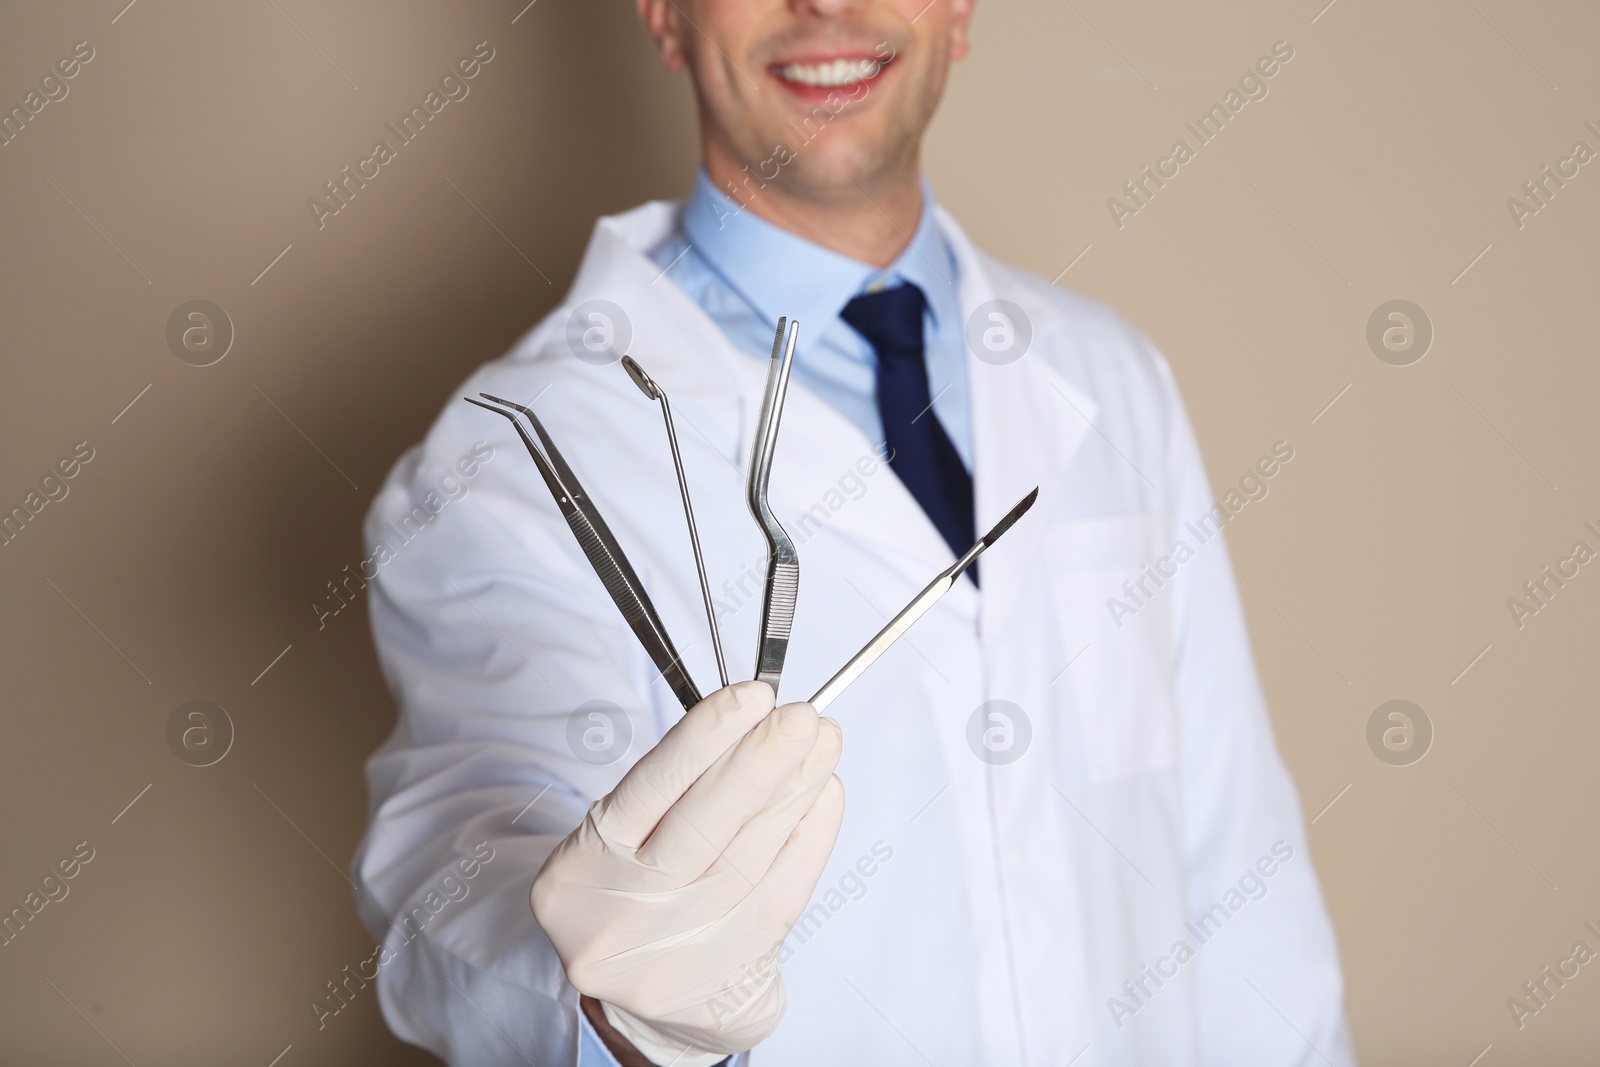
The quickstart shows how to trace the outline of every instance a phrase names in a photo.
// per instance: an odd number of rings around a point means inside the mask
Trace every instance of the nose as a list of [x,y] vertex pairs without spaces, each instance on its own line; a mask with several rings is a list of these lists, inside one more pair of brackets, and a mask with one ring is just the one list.
[[837,17],[862,6],[861,0],[790,0],[789,7],[796,14],[804,14],[826,18]]

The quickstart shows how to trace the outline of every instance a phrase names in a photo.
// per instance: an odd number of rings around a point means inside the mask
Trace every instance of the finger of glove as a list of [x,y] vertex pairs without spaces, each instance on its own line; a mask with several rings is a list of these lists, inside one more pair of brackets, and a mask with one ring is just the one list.
[[[842,749],[837,721],[820,717],[815,740],[796,771],[774,793],[765,807],[744,823],[720,858],[700,877],[686,884],[676,869],[665,872],[649,865],[650,853],[613,857],[598,868],[591,866],[595,847],[582,840],[588,832],[584,825],[560,844],[535,881],[532,895],[535,915],[545,924],[558,950],[565,950],[564,960],[578,952],[575,944],[587,945],[580,954],[593,958],[607,958],[621,966],[620,949],[668,939],[715,923],[752,890],[828,781]],[[584,886],[597,877],[607,891],[600,899],[586,900],[572,892],[574,877]],[[600,941],[590,941],[600,927],[604,931]]]
[[799,822],[758,884],[737,906],[737,923],[763,930],[778,928],[785,937],[807,906],[836,843],[844,812],[845,798],[842,783],[837,776],[830,776],[809,810]]
[[819,718],[817,739],[796,773],[773,795],[766,808],[745,822],[719,860],[702,876],[702,881],[725,877],[739,885],[729,888],[742,896],[748,891],[747,881],[758,881],[764,876],[800,821],[812,808],[833,775],[842,749],[841,732],[835,719]]
[[[755,886],[696,920],[691,937],[670,937],[664,927],[654,930],[651,944],[635,952],[619,953],[605,960],[610,998],[657,1020],[696,1003],[720,1004],[723,1014],[751,993],[774,963],[795,922],[806,907],[836,842],[844,806],[843,788],[837,777],[827,774],[815,798],[782,843],[779,857]],[[675,902],[700,911],[702,883],[678,891]],[[743,991],[741,997],[725,999],[730,980]],[[692,893],[696,898],[692,903],[683,899]]]
[[778,707],[748,732],[731,751],[711,765],[668,811],[636,857],[640,865],[659,874],[668,885],[686,885],[707,870],[724,851],[743,825],[767,806],[775,793],[791,779],[816,742],[819,718],[809,704],[797,703]]
[[596,825],[606,837],[627,848],[638,848],[649,837],[664,815],[717,760],[725,755],[774,708],[773,689],[764,682],[751,681],[724,687],[695,704],[624,776],[595,812]]

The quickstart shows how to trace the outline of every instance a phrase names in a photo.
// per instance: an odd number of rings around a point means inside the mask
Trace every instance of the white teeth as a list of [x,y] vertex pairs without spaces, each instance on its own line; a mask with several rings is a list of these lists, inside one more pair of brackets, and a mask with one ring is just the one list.
[[839,59],[830,63],[814,64],[791,63],[777,68],[777,74],[786,80],[816,87],[833,87],[849,85],[871,78],[881,70],[881,64],[874,60],[849,60]]

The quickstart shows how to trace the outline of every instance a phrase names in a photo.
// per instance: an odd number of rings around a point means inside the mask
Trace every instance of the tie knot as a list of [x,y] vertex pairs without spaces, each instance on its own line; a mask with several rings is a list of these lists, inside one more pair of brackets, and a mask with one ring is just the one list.
[[925,294],[917,285],[908,283],[855,297],[848,303],[840,314],[840,318],[867,340],[880,358],[897,355],[922,354],[924,348],[923,315],[926,308]]

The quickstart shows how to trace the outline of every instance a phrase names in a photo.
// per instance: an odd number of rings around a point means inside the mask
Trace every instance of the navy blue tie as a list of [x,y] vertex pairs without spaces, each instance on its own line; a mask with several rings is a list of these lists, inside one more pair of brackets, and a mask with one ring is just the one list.
[[[957,557],[966,551],[976,539],[972,478],[933,410],[926,364],[923,325],[926,297],[920,288],[910,283],[853,298],[839,317],[869,342],[877,355],[876,402],[883,425],[891,465]],[[978,581],[975,565],[966,572]]]

